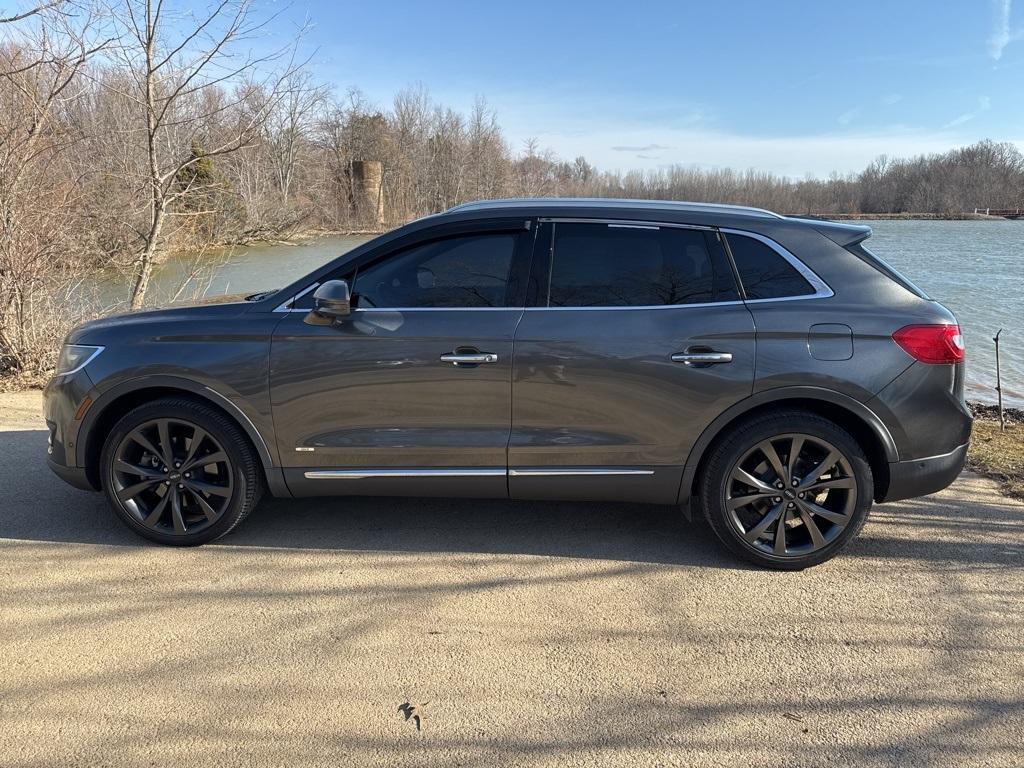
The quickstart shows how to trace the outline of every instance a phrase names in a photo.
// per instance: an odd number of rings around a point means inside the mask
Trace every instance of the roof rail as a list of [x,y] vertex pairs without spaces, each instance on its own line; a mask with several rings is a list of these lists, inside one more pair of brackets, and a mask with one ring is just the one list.
[[500,208],[535,207],[595,207],[620,208],[624,207],[659,208],[681,211],[737,213],[755,216],[782,219],[786,217],[771,211],[753,207],[728,204],[641,199],[599,198],[541,197],[543,198],[510,198],[474,201],[463,203],[450,208],[447,212],[455,212]]

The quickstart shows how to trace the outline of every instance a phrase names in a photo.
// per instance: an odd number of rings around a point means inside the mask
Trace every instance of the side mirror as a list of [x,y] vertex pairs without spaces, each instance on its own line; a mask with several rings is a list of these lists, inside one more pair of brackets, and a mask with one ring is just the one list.
[[312,325],[329,325],[351,314],[351,295],[348,283],[344,280],[330,280],[319,286],[313,295],[314,309],[305,317],[305,322]]

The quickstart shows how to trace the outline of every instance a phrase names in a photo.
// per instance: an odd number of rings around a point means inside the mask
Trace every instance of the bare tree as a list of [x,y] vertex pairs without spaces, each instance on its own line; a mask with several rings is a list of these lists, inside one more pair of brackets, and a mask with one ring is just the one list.
[[95,17],[84,7],[75,15],[56,12],[51,3],[19,16],[32,24],[19,30],[17,39],[0,41],[0,367],[19,370],[40,369],[45,342],[65,331],[68,322],[77,318],[74,312],[53,313],[52,299],[76,280],[82,268],[75,249],[73,220],[78,193],[63,161],[78,137],[59,121],[62,111],[78,96],[78,79],[90,55],[103,43],[94,37]]
[[[266,76],[262,85],[265,96],[259,109],[239,113],[230,111],[244,96],[224,100],[220,86],[236,82],[243,77],[255,77],[262,66],[281,57],[283,50],[259,57],[238,54],[239,43],[257,34],[270,20],[253,15],[252,0],[215,0],[198,15],[172,11],[163,0],[124,0],[111,8],[121,37],[116,55],[134,81],[132,90],[120,94],[135,103],[142,118],[138,127],[144,138],[146,160],[143,181],[148,216],[135,264],[130,304],[133,309],[143,306],[154,262],[159,250],[168,216],[195,214],[173,210],[174,202],[194,189],[179,183],[183,172],[202,158],[211,159],[241,150],[255,141],[267,116],[281,98],[288,73]],[[201,155],[192,149],[201,145]]]
[[269,111],[266,129],[266,143],[273,165],[282,203],[287,207],[293,181],[297,171],[301,154],[311,143],[313,127],[327,97],[327,90],[324,86],[315,84],[309,72],[296,70],[289,74],[283,84],[283,95]]

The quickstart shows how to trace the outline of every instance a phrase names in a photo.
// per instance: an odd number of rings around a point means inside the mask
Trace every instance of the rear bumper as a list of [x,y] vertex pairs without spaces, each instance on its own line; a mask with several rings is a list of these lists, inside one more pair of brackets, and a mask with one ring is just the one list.
[[876,501],[883,502],[895,501],[922,496],[942,490],[951,484],[963,469],[967,457],[968,444],[964,443],[949,453],[925,458],[889,463],[889,484],[884,496]]

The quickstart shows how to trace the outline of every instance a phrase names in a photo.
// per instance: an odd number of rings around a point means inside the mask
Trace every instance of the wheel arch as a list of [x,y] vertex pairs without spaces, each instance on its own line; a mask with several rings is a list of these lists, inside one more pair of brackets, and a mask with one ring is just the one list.
[[889,463],[899,461],[897,446],[889,430],[881,419],[866,405],[840,392],[816,387],[788,387],[762,391],[736,404],[721,414],[704,430],[693,446],[684,466],[678,501],[689,516],[689,500],[697,498],[697,486],[702,466],[716,440],[740,422],[764,412],[786,407],[803,409],[826,417],[849,431],[865,451],[872,469],[875,499],[883,498],[889,484]]
[[232,401],[212,388],[190,380],[169,376],[155,376],[123,382],[98,397],[83,419],[77,447],[77,465],[85,468],[87,480],[96,489],[100,489],[99,462],[103,441],[117,420],[133,408],[163,397],[183,397],[197,401],[221,411],[243,430],[259,457],[268,486],[273,495],[289,495],[266,440],[246,414]]

